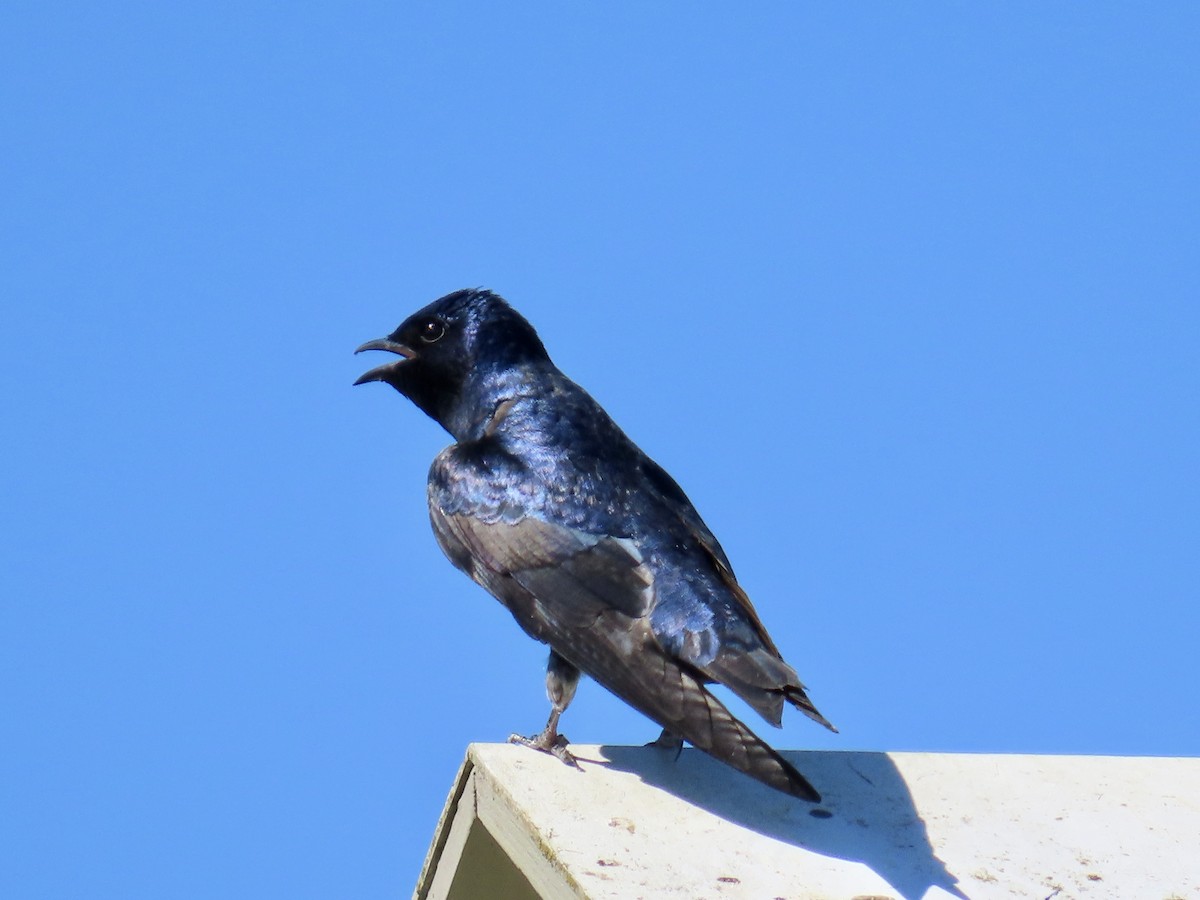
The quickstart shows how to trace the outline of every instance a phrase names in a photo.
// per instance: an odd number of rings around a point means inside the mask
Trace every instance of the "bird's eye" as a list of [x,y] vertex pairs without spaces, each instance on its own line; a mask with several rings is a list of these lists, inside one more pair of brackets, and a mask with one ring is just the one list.
[[446,329],[444,324],[440,321],[436,319],[432,319],[423,324],[420,334],[421,340],[426,343],[434,343],[444,336]]

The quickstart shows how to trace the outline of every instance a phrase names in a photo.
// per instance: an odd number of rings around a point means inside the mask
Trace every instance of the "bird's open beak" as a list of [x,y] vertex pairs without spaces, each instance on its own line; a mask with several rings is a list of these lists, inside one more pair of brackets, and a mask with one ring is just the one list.
[[383,350],[399,355],[400,359],[374,368],[361,375],[353,384],[358,385],[373,381],[386,381],[388,375],[394,372],[401,366],[416,356],[415,352],[407,346],[387,338],[368,341],[357,348],[355,354],[370,350]]

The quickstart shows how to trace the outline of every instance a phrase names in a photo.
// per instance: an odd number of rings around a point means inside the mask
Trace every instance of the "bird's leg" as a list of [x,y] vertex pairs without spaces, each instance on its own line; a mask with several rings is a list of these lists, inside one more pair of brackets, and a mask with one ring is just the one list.
[[516,734],[510,735],[509,742],[546,752],[554,756],[563,762],[576,768],[580,768],[575,758],[567,749],[568,739],[556,731],[559,719],[573,698],[580,678],[580,670],[552,650],[547,664],[546,689],[552,708],[546,727],[537,735],[528,738]]
[[557,733],[557,722],[561,714],[561,710],[556,708],[552,710],[550,717],[543,731],[536,735],[530,737],[526,737],[516,734],[509,735],[508,742],[528,747],[551,754],[566,764],[576,768],[580,767],[575,757],[568,749],[568,739],[563,735]]
[[676,761],[682,753],[684,742],[682,737],[674,734],[668,729],[664,728],[658,738],[646,744],[646,747],[656,748],[675,752],[674,753]]

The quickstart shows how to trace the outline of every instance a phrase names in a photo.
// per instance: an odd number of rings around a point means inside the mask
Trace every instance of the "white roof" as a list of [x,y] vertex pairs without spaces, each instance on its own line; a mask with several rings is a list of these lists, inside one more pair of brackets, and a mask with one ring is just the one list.
[[775,792],[689,748],[678,758],[658,748],[571,745],[584,770],[574,770],[546,754],[510,745],[473,744],[468,750],[435,836],[415,897],[436,900],[480,897],[629,898],[911,898],[1185,898],[1200,897],[1200,759],[861,752],[784,752],[825,797],[818,807]]

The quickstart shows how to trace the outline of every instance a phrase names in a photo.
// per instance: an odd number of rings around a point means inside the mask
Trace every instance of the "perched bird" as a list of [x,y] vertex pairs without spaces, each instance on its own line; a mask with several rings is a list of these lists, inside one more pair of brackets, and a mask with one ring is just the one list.
[[510,739],[575,763],[557,726],[584,672],[664,728],[657,744],[679,748],[686,741],[761,782],[807,801],[818,802],[821,796],[797,770],[727,710],[705,685],[721,682],[777,727],[786,701],[825,727],[835,730],[810,701],[795,671],[784,661],[736,578],[723,550],[677,483],[620,430],[596,401],[555,367],[533,327],[498,295],[481,289],[450,293],[411,316],[386,338],[363,343],[356,352],[382,349],[400,357],[363,374],[355,383],[388,383],[444,427],[456,441],[435,457],[428,478],[428,504],[436,539],[450,561],[501,601],[528,635],[551,647],[546,682],[552,712],[541,734]]

